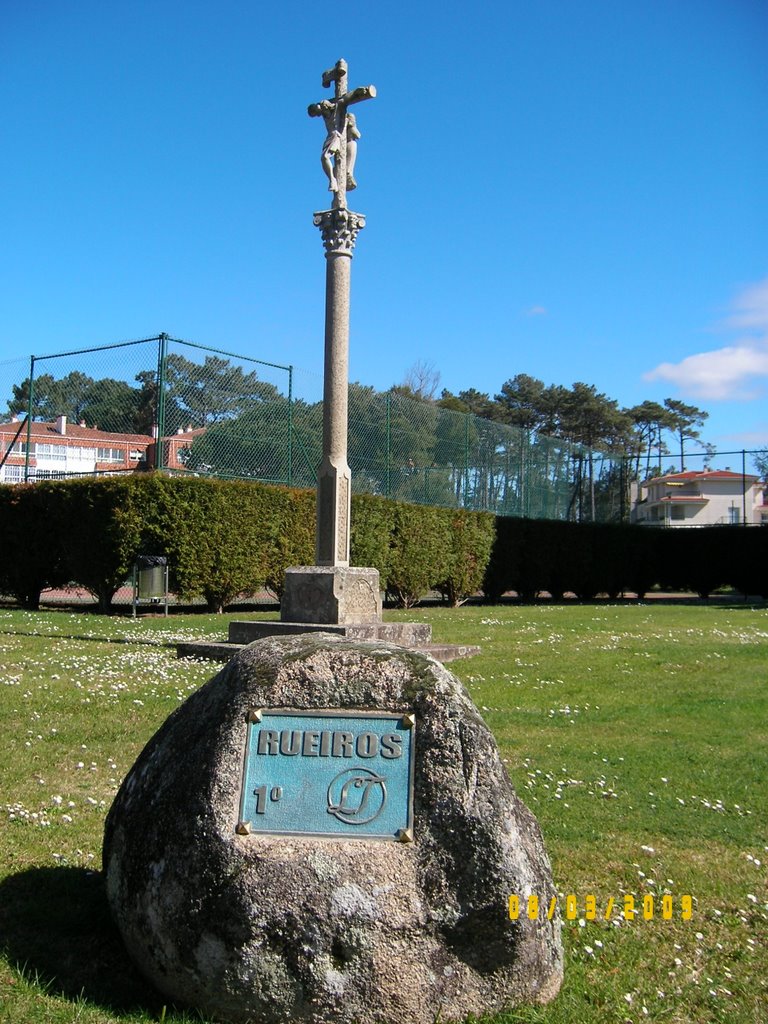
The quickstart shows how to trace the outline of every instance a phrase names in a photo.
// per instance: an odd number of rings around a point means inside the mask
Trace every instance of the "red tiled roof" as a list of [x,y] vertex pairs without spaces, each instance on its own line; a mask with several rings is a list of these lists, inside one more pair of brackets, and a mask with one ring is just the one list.
[[[54,438],[66,440],[87,441],[103,441],[120,442],[132,444],[151,444],[154,439],[151,435],[113,432],[102,431],[96,428],[84,427],[70,423],[66,423],[66,430],[64,434],[59,431],[55,422],[49,423],[33,421],[31,428],[31,435],[33,439],[50,441]],[[0,423],[0,435],[9,437],[13,437],[19,428],[20,422]],[[23,442],[28,434],[26,424],[19,435],[19,440]]]
[[164,436],[162,441],[182,441],[186,438],[195,438],[204,434],[208,428],[204,426],[202,426],[177,433]]

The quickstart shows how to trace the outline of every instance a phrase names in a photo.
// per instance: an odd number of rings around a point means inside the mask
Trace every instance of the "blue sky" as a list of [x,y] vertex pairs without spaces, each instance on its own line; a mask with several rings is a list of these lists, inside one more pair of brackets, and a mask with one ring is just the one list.
[[376,84],[378,97],[356,108],[361,138],[352,207],[367,215],[352,267],[351,377],[381,389],[400,381],[416,361],[432,365],[452,392],[471,386],[494,395],[517,372],[562,385],[585,380],[626,406],[670,396],[699,405],[711,414],[702,435],[721,449],[768,446],[768,129],[768,7],[763,0],[533,0],[484,3],[332,4],[136,0],[33,0],[0,4],[0,220],[0,379],[15,369],[9,360],[167,332],[196,342],[296,366],[309,389],[321,376],[325,259],[312,213],[329,205],[319,157],[325,131],[306,106],[322,98],[321,72],[343,56],[350,64],[350,86]]

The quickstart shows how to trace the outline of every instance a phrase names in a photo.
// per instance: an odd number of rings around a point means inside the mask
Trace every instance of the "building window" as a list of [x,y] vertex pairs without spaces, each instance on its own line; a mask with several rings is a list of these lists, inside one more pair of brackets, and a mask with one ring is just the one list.
[[41,443],[36,444],[36,454],[38,459],[42,458],[47,460],[66,461],[66,447],[63,446]]
[[67,460],[92,462],[96,461],[97,451],[95,448],[91,448],[78,446],[67,446]]
[[11,484],[23,482],[24,476],[24,467],[15,465],[6,465],[3,469],[3,483]]
[[671,508],[671,521],[681,521],[686,518],[685,513],[685,506],[681,505],[673,505]]
[[105,447],[100,447],[97,451],[97,457],[99,462],[124,462],[124,452],[120,449]]
[[738,508],[734,506],[730,506],[728,510],[729,516],[729,524],[736,525],[740,523],[740,512]]

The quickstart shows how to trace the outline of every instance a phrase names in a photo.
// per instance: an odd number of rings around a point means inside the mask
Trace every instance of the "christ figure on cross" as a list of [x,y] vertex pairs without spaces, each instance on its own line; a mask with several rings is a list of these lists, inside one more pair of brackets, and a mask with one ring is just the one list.
[[347,63],[340,59],[335,66],[323,73],[322,84],[326,88],[335,83],[335,98],[312,104],[308,107],[309,116],[322,116],[327,132],[321,155],[321,164],[329,182],[329,190],[335,193],[333,206],[337,208],[346,208],[346,191],[355,188],[354,170],[357,148],[357,141],[361,136],[356,124],[356,119],[347,109],[349,105],[377,96],[375,86],[360,87],[350,92],[346,92],[347,78]]
[[[323,101],[320,105],[323,109],[322,115],[325,121],[328,132],[321,154],[321,164],[329,180],[329,191],[335,192],[339,190],[337,175],[341,161],[341,152],[344,144],[342,133],[336,128],[337,110],[335,104],[329,101]],[[346,143],[346,177],[345,190],[350,191],[357,187],[353,173],[356,156],[357,140],[362,136],[357,128],[355,116],[347,112],[345,129]]]

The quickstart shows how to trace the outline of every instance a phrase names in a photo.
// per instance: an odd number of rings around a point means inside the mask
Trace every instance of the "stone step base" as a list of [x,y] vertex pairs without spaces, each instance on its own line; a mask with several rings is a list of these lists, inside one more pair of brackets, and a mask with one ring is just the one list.
[[[181,658],[186,657],[192,657],[215,661],[226,662],[246,647],[247,643],[204,641],[191,641],[177,644],[177,656]],[[431,655],[441,662],[445,662],[471,656],[480,653],[480,646],[457,644],[428,643],[421,645],[406,645],[419,652]],[[326,627],[325,631],[335,631]],[[384,639],[380,637],[372,639]]]
[[176,648],[177,658],[194,658],[224,662],[228,661],[248,645],[242,644],[236,644],[225,641],[189,641],[177,643]]
[[378,622],[359,624],[333,624],[273,621],[235,620],[229,623],[228,638],[230,643],[245,644],[264,637],[313,632],[327,632],[358,640],[383,640],[409,647],[423,646],[431,643],[431,626],[425,623],[403,622]]
[[481,647],[476,645],[432,643],[423,647],[413,648],[421,652],[429,654],[442,663],[462,658],[473,656],[481,652]]

